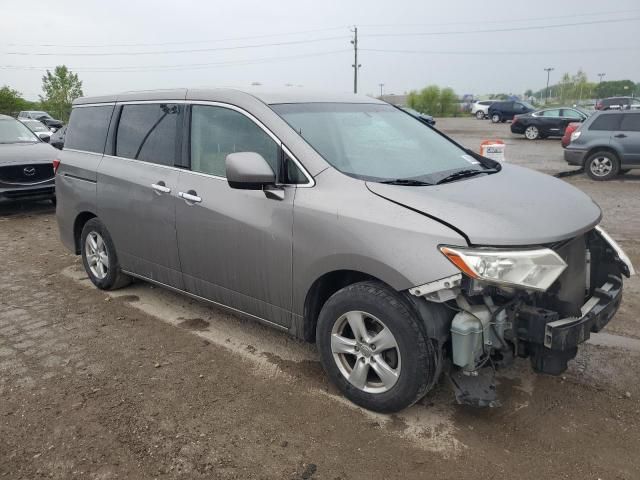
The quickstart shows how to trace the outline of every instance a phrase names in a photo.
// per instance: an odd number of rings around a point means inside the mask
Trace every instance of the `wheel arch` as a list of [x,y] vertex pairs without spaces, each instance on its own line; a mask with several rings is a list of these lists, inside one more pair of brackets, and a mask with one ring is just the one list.
[[80,244],[82,231],[84,226],[89,220],[93,218],[97,218],[96,214],[90,211],[81,211],[76,217],[74,221],[73,228],[74,249],[77,255],[81,253],[81,246]]
[[373,275],[357,270],[342,269],[327,272],[323,274],[312,283],[305,296],[303,314],[303,324],[301,336],[307,342],[315,342],[315,336],[318,317],[322,308],[326,302],[334,293],[347,286],[364,281],[376,281],[389,287],[393,288],[385,282]]
[[621,162],[621,156],[616,149],[609,145],[599,145],[589,149],[584,157],[585,159],[585,166],[586,168],[586,163],[589,158],[595,153],[603,151],[608,152],[614,154],[619,162]]

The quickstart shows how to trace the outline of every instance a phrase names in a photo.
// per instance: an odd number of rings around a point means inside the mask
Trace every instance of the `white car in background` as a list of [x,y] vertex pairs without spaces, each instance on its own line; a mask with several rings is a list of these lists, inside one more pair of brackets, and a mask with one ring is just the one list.
[[490,106],[498,100],[484,100],[480,101],[477,101],[472,104],[471,114],[480,120],[488,118],[488,110]]

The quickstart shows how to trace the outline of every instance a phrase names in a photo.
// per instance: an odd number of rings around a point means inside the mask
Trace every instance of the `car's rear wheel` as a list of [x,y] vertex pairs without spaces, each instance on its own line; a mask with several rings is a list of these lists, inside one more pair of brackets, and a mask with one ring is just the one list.
[[496,113],[494,113],[493,115],[492,113],[491,119],[493,123],[497,123],[501,122],[501,118],[500,114]]
[[525,130],[524,135],[528,140],[535,140],[539,138],[540,137],[540,133],[537,127],[533,125],[529,125]]
[[410,406],[422,397],[435,382],[438,360],[437,349],[431,341],[422,334],[418,317],[398,293],[378,282],[361,282],[343,288],[330,297],[323,307],[318,320],[316,336],[322,363],[331,380],[349,400],[365,408],[380,412],[394,412]]
[[476,119],[481,120],[483,120],[485,117],[484,111],[480,110],[478,111],[477,111],[475,115]]
[[616,155],[609,151],[598,151],[589,156],[585,164],[585,170],[591,179],[601,181],[608,180],[616,176],[620,169],[620,164]]
[[122,272],[119,265],[115,247],[108,231],[104,225],[96,218],[91,218],[84,226],[81,235],[81,255],[84,267],[90,279],[95,286],[104,290],[113,290],[124,287],[131,282],[131,278]]

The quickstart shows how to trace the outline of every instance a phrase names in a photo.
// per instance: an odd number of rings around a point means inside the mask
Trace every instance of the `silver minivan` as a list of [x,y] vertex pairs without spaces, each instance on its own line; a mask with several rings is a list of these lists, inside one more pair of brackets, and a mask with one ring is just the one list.
[[177,290],[316,343],[327,374],[348,399],[369,409],[388,413],[405,408],[425,395],[446,374],[460,403],[491,407],[499,403],[494,382],[494,369],[508,367],[516,357],[529,357],[536,372],[558,375],[565,370],[580,344],[607,324],[620,306],[623,279],[634,272],[627,256],[600,226],[601,210],[587,195],[555,178],[481,157],[392,105],[365,96],[316,94],[297,89],[281,93],[245,92],[229,89],[142,92],[75,100],[64,147],[56,163],[57,216],[62,242],[81,257],[89,278],[101,290],[126,286],[132,277]]

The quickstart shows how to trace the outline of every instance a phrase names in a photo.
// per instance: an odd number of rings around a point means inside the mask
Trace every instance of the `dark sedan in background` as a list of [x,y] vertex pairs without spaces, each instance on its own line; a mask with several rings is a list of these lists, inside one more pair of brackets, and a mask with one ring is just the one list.
[[44,142],[22,123],[11,117],[4,115],[0,115],[0,200],[50,200],[55,202],[54,171],[53,163],[58,151]]
[[525,138],[532,140],[553,136],[560,137],[564,135],[566,127],[573,122],[582,122],[589,117],[589,113],[578,108],[572,107],[555,107],[515,116],[511,125],[511,132],[517,134],[524,134]]

